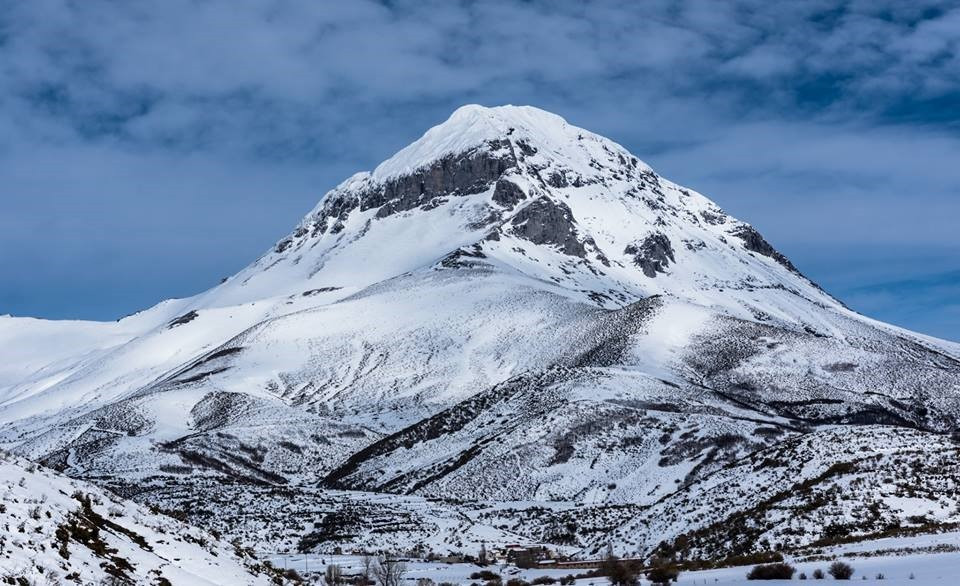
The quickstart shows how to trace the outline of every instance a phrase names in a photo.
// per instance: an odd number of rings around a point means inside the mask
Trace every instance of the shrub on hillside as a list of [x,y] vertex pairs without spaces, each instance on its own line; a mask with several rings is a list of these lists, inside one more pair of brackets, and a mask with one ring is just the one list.
[[630,586],[636,583],[637,579],[637,574],[633,567],[614,557],[611,557],[606,560],[601,568],[601,574],[606,576],[612,586]]
[[648,580],[655,585],[665,585],[677,580],[679,573],[679,569],[673,564],[672,560],[655,557],[651,561],[651,567],[646,574]]
[[791,580],[796,570],[794,567],[786,563],[781,562],[779,563],[766,564],[754,566],[747,576],[747,580],[767,580],[782,579]]
[[854,570],[850,565],[840,561],[836,561],[829,567],[828,572],[834,579],[841,580],[848,580],[852,577]]

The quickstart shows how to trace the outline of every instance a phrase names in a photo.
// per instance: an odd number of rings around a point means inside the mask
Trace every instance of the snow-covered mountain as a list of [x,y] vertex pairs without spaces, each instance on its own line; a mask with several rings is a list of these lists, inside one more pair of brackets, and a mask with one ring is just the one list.
[[[314,516],[312,526],[274,532],[276,544],[330,547],[336,543],[415,540],[451,550],[485,540],[534,540],[592,551],[612,539],[623,552],[647,554],[663,540],[684,536],[687,555],[718,556],[771,544],[717,546],[709,527],[722,526],[726,515],[758,514],[756,498],[724,501],[705,515],[690,502],[704,503],[716,482],[756,483],[758,499],[782,486],[783,474],[761,474],[749,463],[803,446],[809,462],[832,462],[851,440],[880,451],[892,441],[941,447],[960,417],[960,347],[860,317],[813,283],[748,224],[731,217],[704,196],[664,179],[619,145],[536,108],[466,106],[372,171],[355,175],[328,193],[294,230],[259,259],[220,285],[192,298],[169,301],[111,324],[0,318],[0,348],[13,359],[0,367],[0,442],[10,450],[140,501],[174,508],[188,503],[192,522],[250,539],[250,518],[231,526],[227,512],[254,494],[267,528],[280,513]],[[415,518],[416,531],[370,535],[372,518]],[[889,530],[894,513],[875,516],[847,534],[866,535]],[[836,478],[811,465],[788,473],[813,487]],[[782,547],[817,542],[823,529],[812,522]],[[421,497],[458,500],[433,510]],[[653,513],[676,521],[665,529],[648,518]],[[770,535],[781,535],[786,519],[771,520]],[[928,499],[945,496],[931,479]],[[457,517],[471,530],[437,521]],[[936,522],[956,522],[956,509]]]

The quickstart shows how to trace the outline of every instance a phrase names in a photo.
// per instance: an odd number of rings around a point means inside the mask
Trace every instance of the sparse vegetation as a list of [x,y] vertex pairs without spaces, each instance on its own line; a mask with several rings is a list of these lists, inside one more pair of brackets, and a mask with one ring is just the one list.
[[796,570],[794,567],[789,564],[782,562],[777,563],[758,565],[754,567],[747,575],[747,580],[769,580],[780,579],[791,580]]
[[600,568],[600,574],[606,576],[613,586],[631,586],[636,582],[637,576],[637,572],[630,564],[626,563],[613,554],[612,548],[608,548],[608,552],[604,561]]
[[343,575],[340,566],[336,564],[330,564],[325,567],[324,579],[327,585],[328,586],[340,586],[343,582]]
[[655,585],[665,585],[677,579],[680,572],[673,560],[664,558],[654,557],[651,561],[650,568],[646,573],[647,579]]
[[828,572],[835,580],[848,580],[854,575],[854,569],[848,563],[837,561],[830,565]]
[[402,582],[407,570],[406,563],[388,556],[381,556],[376,561],[373,567],[373,573],[380,586],[401,586]]

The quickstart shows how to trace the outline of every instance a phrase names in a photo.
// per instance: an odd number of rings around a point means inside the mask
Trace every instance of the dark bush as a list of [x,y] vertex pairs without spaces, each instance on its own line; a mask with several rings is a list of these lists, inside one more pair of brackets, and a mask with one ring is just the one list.
[[854,570],[850,565],[840,561],[836,561],[829,567],[828,572],[834,579],[841,580],[848,580],[852,577]]
[[815,579],[819,580],[824,579],[825,576],[824,571],[818,568],[813,571],[812,576]]
[[776,563],[760,565],[755,566],[747,575],[747,580],[767,580],[782,579],[791,580],[796,570],[794,567],[786,563]]
[[489,570],[483,570],[481,571],[472,573],[470,576],[471,579],[489,581],[500,581],[502,577],[498,574]]
[[282,575],[290,581],[294,583],[298,583],[303,582],[303,578],[293,567],[288,569],[284,570]]
[[676,580],[679,574],[679,570],[674,566],[663,565],[652,568],[647,571],[647,579],[655,585],[665,585]]
[[547,585],[556,583],[558,581],[554,578],[549,576],[539,576],[541,577],[534,578],[531,582],[532,585]]
[[612,555],[604,561],[600,568],[600,574],[606,576],[612,586],[630,586],[636,583],[637,579],[637,574],[633,567],[627,564]]

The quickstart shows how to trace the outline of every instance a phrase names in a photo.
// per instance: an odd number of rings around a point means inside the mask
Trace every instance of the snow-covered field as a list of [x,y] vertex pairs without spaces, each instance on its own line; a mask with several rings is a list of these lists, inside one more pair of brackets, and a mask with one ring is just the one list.
[[[863,558],[843,558],[842,561],[848,563],[854,568],[853,583],[862,583],[895,586],[950,585],[957,584],[960,579],[960,553],[944,553],[940,554],[920,554]],[[814,570],[819,569],[826,572],[831,562],[802,562],[793,564],[797,569],[797,573],[792,581],[779,580],[765,581],[748,581],[745,576],[751,568],[747,567],[726,568],[715,570],[682,573],[677,583],[690,585],[701,584],[710,584],[743,585],[796,583],[799,579],[799,574],[804,572],[811,581]],[[837,583],[828,574],[824,580],[828,583]]]
[[[960,532],[909,538],[892,538],[830,549],[821,554],[830,559],[807,561],[788,558],[787,562],[797,569],[793,580],[750,581],[745,578],[753,566],[739,566],[718,569],[682,572],[675,584],[688,586],[718,584],[734,586],[795,583],[800,580],[800,574],[806,574],[807,580],[818,583],[813,577],[814,570],[821,569],[826,575],[823,581],[831,583],[837,582],[826,573],[832,561],[839,560],[849,564],[854,568],[853,582],[894,586],[957,585],[960,574],[960,551],[938,552],[916,552],[927,548],[960,549]],[[428,578],[437,583],[445,582],[465,585],[483,582],[470,575],[483,570],[493,571],[504,579],[518,578],[529,582],[540,577],[549,577],[559,581],[563,577],[588,571],[546,568],[521,569],[514,566],[493,564],[481,567],[474,564],[458,563],[445,563],[411,560],[406,562],[405,580],[411,583],[420,578]],[[289,567],[316,578],[322,575],[327,565],[336,564],[346,574],[360,574],[363,568],[362,557],[354,555],[330,556],[274,555],[267,557],[279,568]],[[576,586],[606,586],[610,583],[603,577],[577,578]],[[640,585],[650,584],[641,576]],[[896,548],[902,553],[891,553]]]
[[[805,561],[809,556],[802,556],[788,560],[797,570],[794,581],[803,573],[811,580],[814,570],[820,569],[826,572],[831,562],[837,560],[847,563],[854,568],[853,582],[905,586],[933,584],[947,585],[960,583],[960,532],[953,531],[937,534],[870,540],[858,543],[828,548],[815,556],[826,558],[813,561]],[[736,567],[684,573],[678,584],[740,584],[785,583],[785,581],[758,582],[745,580],[745,576],[750,568]],[[828,574],[824,580],[835,582]]]

